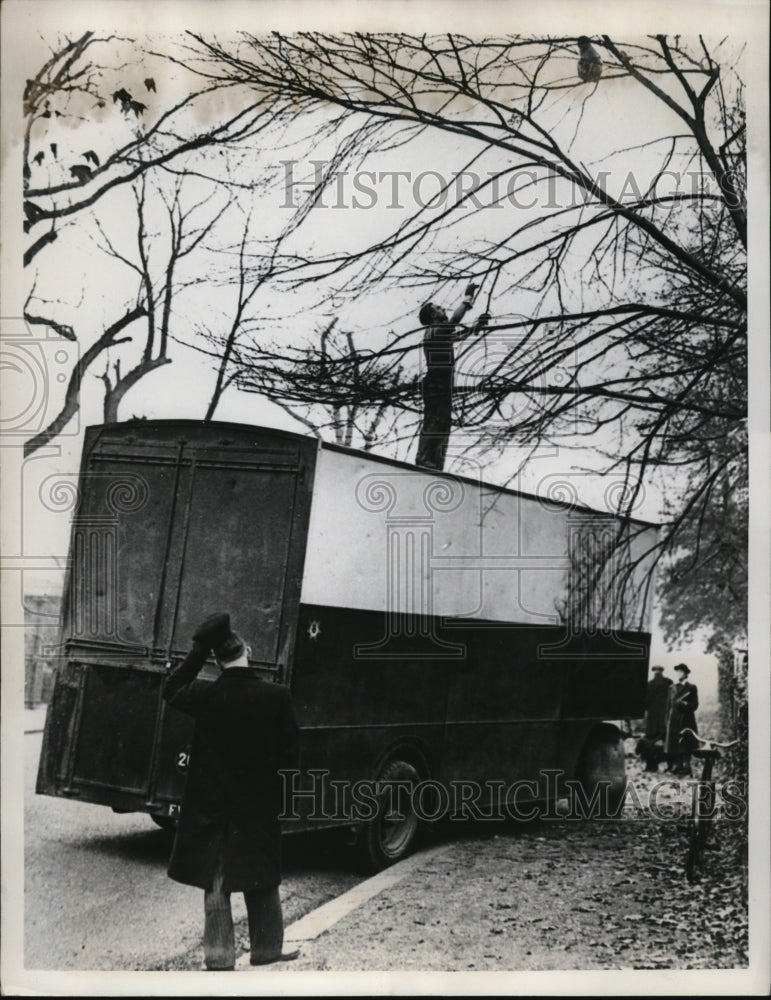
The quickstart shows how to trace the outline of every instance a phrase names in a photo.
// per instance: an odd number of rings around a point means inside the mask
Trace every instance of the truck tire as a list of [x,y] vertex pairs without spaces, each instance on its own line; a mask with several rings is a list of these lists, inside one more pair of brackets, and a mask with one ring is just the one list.
[[618,815],[624,800],[626,784],[625,750],[620,734],[604,731],[590,737],[582,752],[577,771],[577,776],[587,800],[591,801],[601,782],[606,784],[600,789],[599,808],[591,814],[598,818],[612,818]]
[[[363,825],[357,845],[360,860],[365,869],[372,872],[380,871],[407,856],[416,838],[421,823],[412,805],[412,798],[406,786],[402,791],[393,785],[393,795],[383,794],[376,817]],[[384,765],[377,782],[404,782],[412,789],[420,782],[420,776],[416,768],[408,762],[396,759]],[[393,816],[392,804],[398,806],[397,815]]]
[[164,831],[173,833],[177,827],[177,818],[158,813],[150,813],[150,816],[154,823]]

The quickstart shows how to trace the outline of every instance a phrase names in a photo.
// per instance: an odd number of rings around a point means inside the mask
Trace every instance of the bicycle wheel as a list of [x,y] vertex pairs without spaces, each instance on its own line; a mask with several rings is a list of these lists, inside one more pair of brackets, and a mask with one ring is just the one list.
[[689,845],[685,865],[685,872],[689,884],[697,884],[701,879],[705,847],[708,840],[712,824],[712,818],[704,814],[701,809],[701,804],[698,797],[694,803],[689,835]]

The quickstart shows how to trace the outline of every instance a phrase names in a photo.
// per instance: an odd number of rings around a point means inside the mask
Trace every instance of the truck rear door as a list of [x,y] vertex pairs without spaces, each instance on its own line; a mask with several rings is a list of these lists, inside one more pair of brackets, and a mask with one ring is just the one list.
[[[287,679],[295,632],[316,444],[300,437],[234,425],[201,425],[190,422],[144,422],[92,429],[87,437],[80,483],[81,500],[73,525],[70,578],[65,608],[66,667],[60,671],[62,684],[52,706],[39,779],[39,790],[77,794],[91,800],[163,812],[181,793],[191,722],[166,706],[161,697],[167,662],[177,662],[187,653],[195,626],[212,611],[229,610],[234,626],[252,647],[251,662],[271,676]],[[207,667],[201,676],[213,678],[217,670]]]

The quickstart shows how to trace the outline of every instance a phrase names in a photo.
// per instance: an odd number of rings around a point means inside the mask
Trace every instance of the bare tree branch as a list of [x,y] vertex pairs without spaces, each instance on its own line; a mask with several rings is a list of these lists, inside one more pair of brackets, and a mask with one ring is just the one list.
[[106,349],[126,341],[131,338],[118,339],[118,334],[138,319],[146,315],[146,309],[142,306],[137,306],[111,325],[79,358],[71,374],[66,391],[64,404],[58,414],[42,431],[26,442],[24,450],[25,458],[55,438],[76,414],[80,405],[80,390],[85,373],[93,361]]

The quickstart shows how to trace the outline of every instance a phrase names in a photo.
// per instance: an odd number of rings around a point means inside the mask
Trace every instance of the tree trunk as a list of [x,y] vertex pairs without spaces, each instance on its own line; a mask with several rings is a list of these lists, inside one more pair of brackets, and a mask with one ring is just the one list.
[[144,306],[138,306],[108,328],[105,332],[80,358],[73,370],[66,391],[64,403],[60,411],[47,427],[25,443],[24,450],[25,457],[29,456],[52,440],[78,412],[80,404],[80,391],[83,378],[89,366],[102,351],[115,344],[131,338],[124,338],[120,341],[115,341],[116,335],[137,319],[148,314]]
[[114,386],[106,389],[103,410],[104,423],[113,423],[118,422],[118,406],[127,392],[145,375],[159,367],[171,363],[171,359],[166,357],[158,357],[149,361],[143,360],[123,377],[118,380]]

